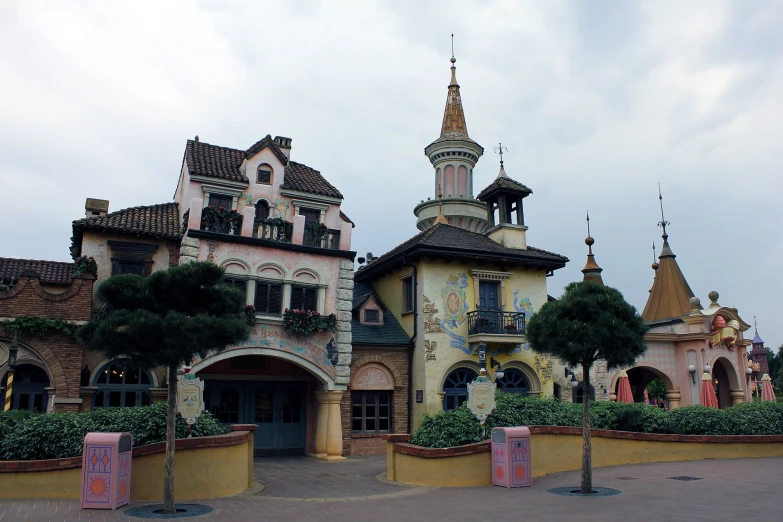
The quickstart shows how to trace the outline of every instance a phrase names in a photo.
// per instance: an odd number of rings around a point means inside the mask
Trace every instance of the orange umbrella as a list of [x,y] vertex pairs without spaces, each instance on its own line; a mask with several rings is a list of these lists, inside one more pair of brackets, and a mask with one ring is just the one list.
[[775,394],[772,386],[771,379],[767,373],[765,373],[762,378],[761,400],[766,401],[775,402],[776,400]]
[[624,369],[619,372],[618,391],[617,395],[616,402],[621,403],[633,403],[634,401],[627,373]]
[[701,404],[704,406],[718,408],[718,403],[717,399],[711,380],[709,373],[705,372],[702,377],[701,398]]

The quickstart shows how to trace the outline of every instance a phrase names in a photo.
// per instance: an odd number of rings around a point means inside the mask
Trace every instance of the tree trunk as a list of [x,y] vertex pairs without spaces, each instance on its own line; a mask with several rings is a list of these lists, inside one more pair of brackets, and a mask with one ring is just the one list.
[[168,399],[165,460],[164,483],[164,513],[169,514],[176,514],[174,496],[174,468],[176,429],[177,397],[177,367],[171,364],[168,368]]
[[591,462],[590,403],[590,378],[589,373],[590,367],[583,364],[583,445],[582,468],[581,493],[587,495],[592,494],[592,475]]

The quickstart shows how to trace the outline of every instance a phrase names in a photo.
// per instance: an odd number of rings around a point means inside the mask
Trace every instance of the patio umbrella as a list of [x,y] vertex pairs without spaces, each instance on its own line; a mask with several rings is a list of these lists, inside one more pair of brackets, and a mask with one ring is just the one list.
[[771,379],[767,373],[765,373],[762,378],[761,400],[766,401],[775,402],[776,400],[775,394],[772,386]]
[[618,391],[617,395],[616,402],[621,403],[633,403],[634,401],[627,373],[624,369],[619,372]]
[[718,408],[718,403],[717,399],[711,380],[709,373],[705,372],[702,377],[701,398],[701,404],[704,406]]

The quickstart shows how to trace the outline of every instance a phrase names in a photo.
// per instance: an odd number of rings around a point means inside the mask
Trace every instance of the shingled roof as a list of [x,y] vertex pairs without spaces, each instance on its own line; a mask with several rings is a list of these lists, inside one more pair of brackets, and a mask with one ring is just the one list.
[[181,235],[181,227],[178,203],[166,203],[157,205],[133,207],[110,213],[104,216],[89,217],[73,221],[73,233],[87,231],[114,232],[133,235],[172,239],[179,239]]
[[33,270],[38,274],[41,283],[45,284],[60,285],[70,285],[73,276],[74,266],[74,262],[63,262],[39,260],[34,260],[7,258],[0,258],[0,282],[9,282],[17,280],[24,270]]
[[498,176],[493,182],[478,194],[477,199],[482,201],[489,197],[495,193],[500,191],[517,193],[525,197],[530,194],[532,194],[532,190],[528,187],[506,176],[501,166],[502,176]]
[[422,254],[434,257],[445,257],[452,258],[462,256],[475,260],[490,261],[511,265],[535,266],[551,270],[563,268],[569,259],[565,256],[528,246],[527,249],[514,249],[505,247],[484,235],[472,232],[443,223],[440,223],[420,233],[359,269],[356,274],[357,281],[366,279],[379,270],[383,270],[384,265],[400,262],[403,256],[412,257]]
[[[352,320],[352,345],[357,346],[412,346],[411,339],[371,286],[366,284],[355,284],[353,292],[353,308],[354,316]],[[372,296],[383,310],[383,325],[362,324],[358,316],[358,310]]]
[[251,157],[266,147],[270,148],[285,167],[283,184],[281,188],[327,196],[342,199],[342,194],[322,176],[319,171],[300,163],[289,161],[271,137],[269,134],[246,150],[240,150],[214,145],[200,141],[188,140],[186,145],[185,156],[185,162],[191,175],[213,178],[229,181],[248,183],[248,179],[239,168],[245,159]]

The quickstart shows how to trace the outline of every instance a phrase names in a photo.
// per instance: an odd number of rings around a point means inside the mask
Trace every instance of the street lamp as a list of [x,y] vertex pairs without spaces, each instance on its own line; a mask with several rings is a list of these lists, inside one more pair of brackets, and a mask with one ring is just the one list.
[[695,366],[691,364],[691,365],[688,366],[688,370],[692,379],[693,384],[696,384],[696,370]]
[[565,377],[571,376],[571,380],[569,381],[568,382],[569,387],[574,388],[578,385],[578,381],[575,373],[567,368],[565,368]]
[[500,380],[504,378],[505,373],[503,370],[500,362],[493,358],[491,358],[490,361],[490,367],[493,368],[498,368],[495,372],[495,378],[496,380]]
[[11,344],[9,348],[9,355],[8,362],[9,370],[13,370],[16,365],[18,353],[18,347],[17,336],[18,335],[14,334]]
[[704,372],[706,373],[710,373],[711,371],[711,366],[709,364],[705,364],[704,367]]

